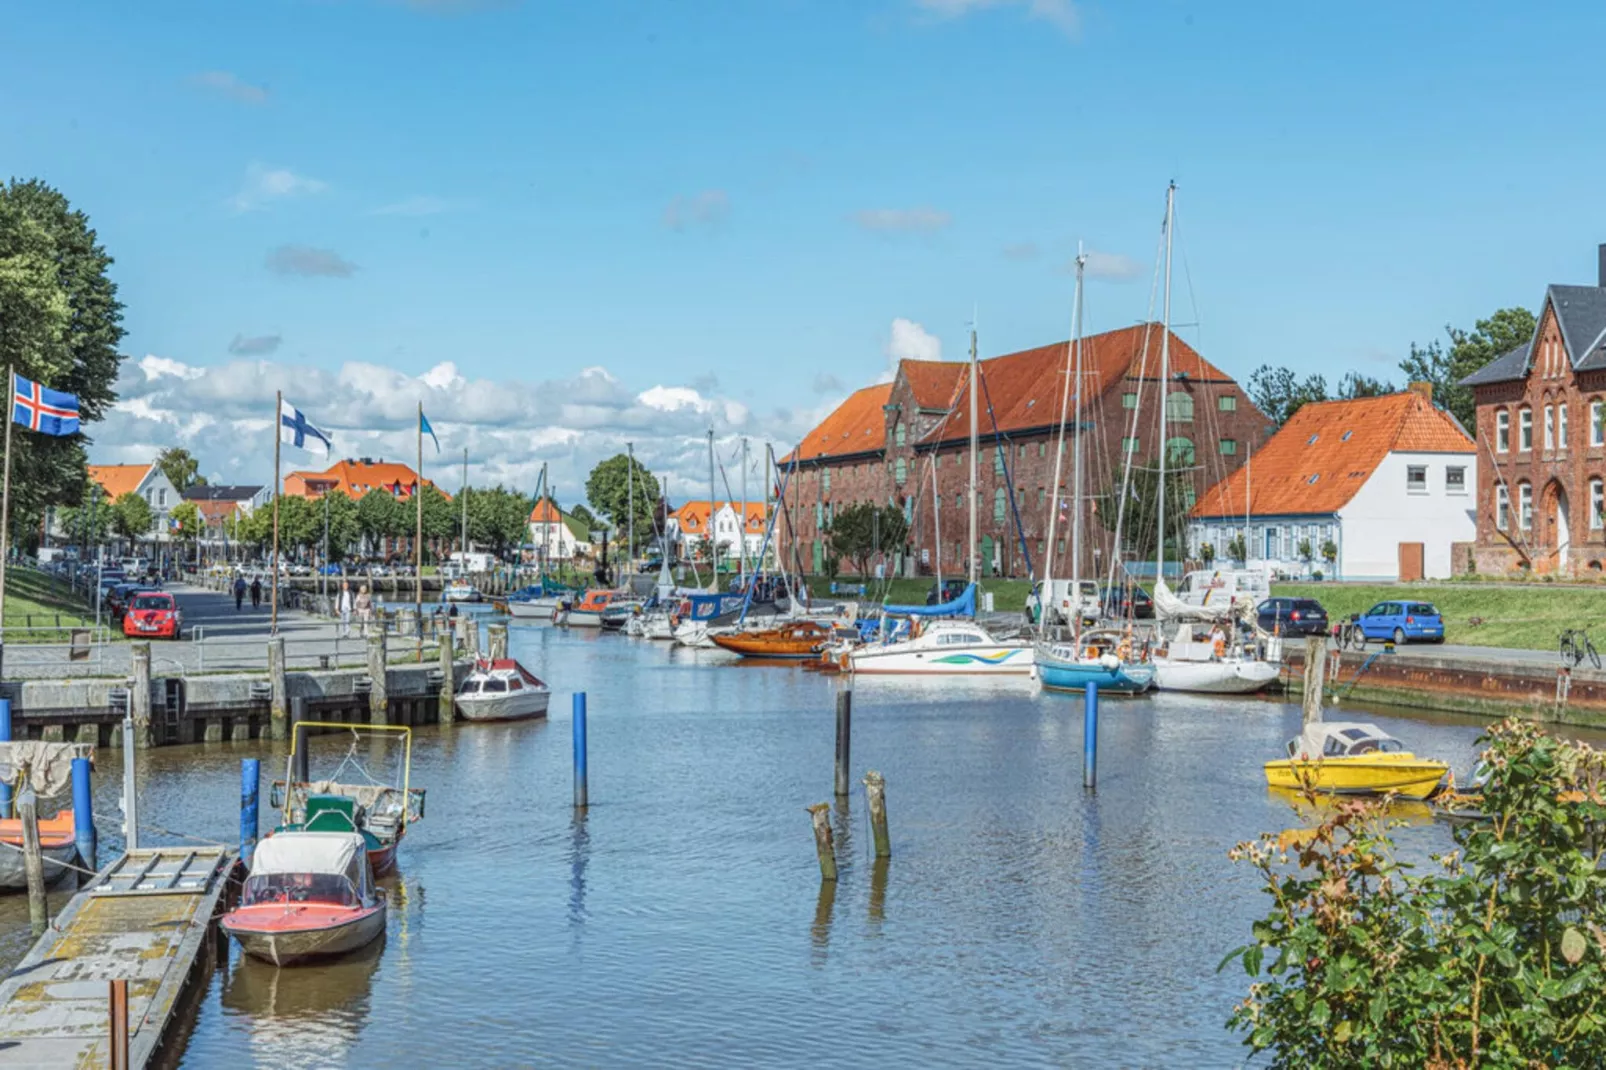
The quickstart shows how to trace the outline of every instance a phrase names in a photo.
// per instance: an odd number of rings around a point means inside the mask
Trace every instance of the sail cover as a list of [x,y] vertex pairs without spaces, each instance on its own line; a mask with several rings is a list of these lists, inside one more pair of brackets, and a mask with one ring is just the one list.
[[906,605],[888,604],[883,607],[885,613],[889,615],[924,617],[959,616],[974,617],[976,610],[976,584],[970,584],[960,596],[952,601],[935,605]]
[[1234,613],[1233,599],[1224,599],[1212,606],[1196,606],[1185,603],[1171,591],[1162,577],[1156,576],[1151,592],[1157,616],[1165,620],[1213,621],[1226,619]]

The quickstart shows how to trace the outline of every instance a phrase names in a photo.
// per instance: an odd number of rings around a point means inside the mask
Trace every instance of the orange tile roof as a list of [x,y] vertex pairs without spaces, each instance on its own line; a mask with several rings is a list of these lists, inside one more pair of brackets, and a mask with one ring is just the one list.
[[229,500],[195,499],[187,499],[193,501],[204,524],[208,526],[214,526],[224,521],[237,512],[241,511],[241,502]]
[[892,384],[886,383],[863,388],[852,394],[816,427],[805,435],[798,448],[781,460],[781,464],[790,463],[794,458],[805,461],[827,456],[837,456],[882,450],[885,442],[885,415],[881,408],[890,400]]
[[920,409],[933,410],[947,412],[950,408],[968,367],[967,362],[947,362],[904,360],[900,362],[900,371],[908,383],[916,405]]
[[124,494],[134,492],[154,465],[148,464],[122,464],[118,465],[87,465],[89,477],[101,486],[108,499],[115,500]]
[[[983,391],[978,401],[979,435],[993,435],[995,421],[998,432],[1016,432],[1057,425],[1069,341],[1049,345],[979,361]],[[1083,338],[1082,359],[1089,403],[1109,390],[1126,376],[1159,379],[1161,332],[1159,324],[1140,324]],[[1230,381],[1230,377],[1209,363],[1173,332],[1169,355],[1170,375],[1198,380]],[[926,444],[969,439],[969,385],[966,381],[953,403],[952,415],[922,440]]]
[[561,510],[553,502],[551,498],[543,498],[532,510],[529,517],[529,523],[564,523],[564,517]]
[[[687,502],[671,514],[678,522],[683,533],[695,534],[706,530],[710,507],[708,500]],[[767,518],[764,502],[747,502],[746,529],[748,533],[762,533],[765,529]],[[737,502],[718,502],[718,506],[730,505],[734,511],[740,511],[741,503]]]
[[[318,497],[329,490],[336,490],[357,499],[371,490],[378,489],[394,492],[397,482],[401,484],[400,498],[409,498],[417,478],[415,471],[405,464],[389,462],[366,462],[347,459],[336,463],[323,472],[296,471],[285,476],[284,492],[287,496]],[[434,486],[433,481],[425,479],[426,485]]]
[[1475,453],[1475,444],[1453,418],[1419,394],[1410,391],[1380,397],[1306,404],[1250,458],[1250,462],[1207,491],[1192,510],[1193,517],[1297,515],[1333,513],[1347,504],[1390,452]]

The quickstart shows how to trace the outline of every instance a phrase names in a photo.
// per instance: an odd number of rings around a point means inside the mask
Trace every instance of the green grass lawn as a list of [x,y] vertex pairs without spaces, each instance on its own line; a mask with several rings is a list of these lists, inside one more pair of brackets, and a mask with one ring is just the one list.
[[1606,591],[1560,586],[1507,586],[1460,584],[1388,585],[1355,585],[1327,583],[1275,584],[1272,591],[1277,596],[1315,598],[1334,619],[1365,611],[1384,600],[1416,599],[1434,603],[1445,621],[1446,643],[1547,650],[1557,650],[1559,633],[1571,627],[1593,632],[1598,644],[1606,639]]
[[86,607],[64,582],[30,569],[14,568],[8,570],[5,597],[5,613],[6,641],[15,643],[28,642],[66,642],[69,637],[65,629],[73,627],[93,627],[93,606]]

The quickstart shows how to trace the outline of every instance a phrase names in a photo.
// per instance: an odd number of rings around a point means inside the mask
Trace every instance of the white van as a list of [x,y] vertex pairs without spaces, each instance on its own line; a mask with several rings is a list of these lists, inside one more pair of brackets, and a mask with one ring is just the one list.
[[1187,605],[1212,607],[1226,605],[1236,600],[1256,605],[1270,595],[1270,576],[1266,571],[1219,569],[1194,571],[1186,573],[1173,593]]
[[[1098,584],[1091,580],[1080,580],[1074,608],[1072,600],[1073,581],[1066,579],[1049,580],[1050,590],[1046,600],[1048,608],[1048,623],[1053,624],[1068,624],[1074,621],[1079,609],[1083,622],[1097,621],[1101,611]],[[1043,592],[1044,582],[1039,580],[1033,587],[1027,599],[1026,610],[1032,622],[1036,623],[1042,619],[1041,608],[1045,601]]]

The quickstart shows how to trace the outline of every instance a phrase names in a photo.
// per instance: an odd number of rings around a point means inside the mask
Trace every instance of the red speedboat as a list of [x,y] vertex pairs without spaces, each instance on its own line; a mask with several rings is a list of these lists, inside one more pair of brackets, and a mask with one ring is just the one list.
[[250,954],[280,967],[340,955],[368,945],[385,931],[386,903],[384,892],[374,886],[363,835],[353,832],[283,831],[267,837],[256,848],[239,906],[221,919],[221,926]]

